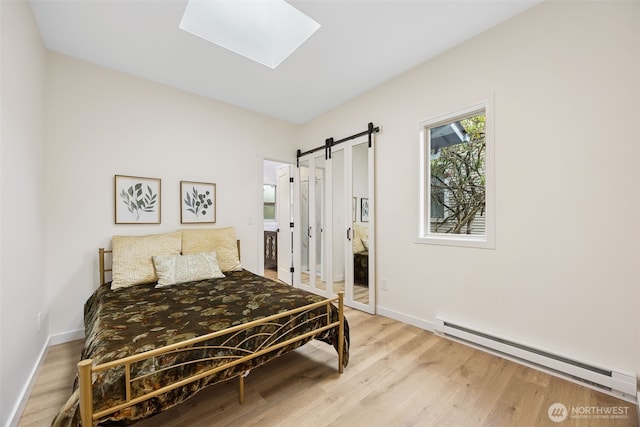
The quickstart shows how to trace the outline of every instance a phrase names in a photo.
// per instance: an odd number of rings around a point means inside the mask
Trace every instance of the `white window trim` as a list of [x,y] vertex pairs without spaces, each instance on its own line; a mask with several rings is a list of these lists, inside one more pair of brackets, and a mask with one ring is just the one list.
[[[494,126],[494,104],[492,95],[481,101],[464,108],[458,109],[453,112],[423,120],[418,123],[419,135],[419,165],[420,175],[419,192],[419,218],[417,243],[452,246],[495,249],[495,149]],[[484,110],[486,115],[485,130],[486,146],[485,171],[486,181],[485,236],[456,234],[430,233],[427,226],[430,216],[430,201],[428,179],[431,173],[427,153],[428,143],[426,137],[426,128],[443,124],[458,117]]]

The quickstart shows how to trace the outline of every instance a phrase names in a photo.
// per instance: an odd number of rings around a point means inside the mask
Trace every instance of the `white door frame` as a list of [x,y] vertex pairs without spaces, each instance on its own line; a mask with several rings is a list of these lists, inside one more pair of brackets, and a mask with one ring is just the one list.
[[[300,163],[307,161],[309,170],[308,200],[310,206],[308,210],[308,222],[312,229],[302,229],[300,190],[302,181],[301,176],[301,167],[297,167],[294,173],[294,225],[293,241],[294,277],[293,282],[295,286],[328,298],[333,295],[331,280],[326,280],[331,274],[331,267],[327,267],[327,248],[330,243],[327,239],[328,233],[326,226],[329,222],[327,218],[327,212],[331,207],[330,198],[326,196],[330,183],[330,174],[327,170],[327,163],[325,159],[323,177],[322,194],[324,217],[322,231],[316,229],[316,216],[315,201],[317,200],[315,180],[316,176],[316,164],[315,159],[320,155],[316,153],[310,153],[299,158]],[[309,284],[302,283],[301,276],[301,266],[302,248],[301,241],[302,233],[310,233],[307,262],[309,271]],[[318,237],[321,239],[321,259],[323,263],[321,277],[316,276],[316,246]],[[317,286],[318,279],[325,284],[325,290]]]
[[[277,169],[276,206],[277,234],[277,275],[279,280],[291,285],[293,284],[293,278],[290,270],[293,265],[292,247],[292,231],[290,225],[292,221],[293,206],[292,205],[292,186],[289,179],[293,176],[292,165],[287,165]],[[281,176],[286,178],[286,184],[281,184]],[[282,200],[286,200],[286,204],[287,208],[284,210]],[[283,185],[286,187],[286,192],[282,190]],[[282,216],[286,213],[286,217]],[[284,252],[288,252],[287,256]]]
[[[375,209],[373,209],[375,201],[374,174],[374,154],[373,145],[367,148],[368,173],[367,178],[367,196],[369,200],[368,245],[368,280],[369,285],[368,304],[356,300],[354,293],[354,268],[353,239],[355,235],[352,219],[352,201],[354,197],[353,188],[353,148],[362,144],[368,144],[367,136],[363,138],[357,138],[332,148],[332,160],[338,152],[343,152],[341,160],[343,164],[341,170],[343,174],[344,189],[343,194],[343,201],[344,211],[342,215],[345,219],[344,223],[340,225],[343,230],[338,230],[333,234],[340,240],[336,244],[342,243],[344,252],[344,265],[345,305],[374,315],[376,306],[375,293],[376,288],[375,269]],[[356,200],[357,212],[360,208],[360,200]]]
[[[347,270],[350,283],[349,292],[345,292],[345,304],[351,307],[371,314],[375,314],[376,308],[376,289],[377,283],[376,279],[375,256],[376,251],[375,240],[375,183],[374,179],[375,175],[375,154],[373,140],[371,147],[367,147],[367,181],[368,191],[367,191],[369,211],[368,212],[368,245],[367,249],[368,253],[368,305],[356,300],[353,292],[354,286],[353,279],[354,275],[353,266],[353,238],[355,235],[355,231],[352,227],[349,240],[345,231],[346,250],[345,251],[346,257],[350,257],[349,262],[344,261],[350,266]],[[353,195],[353,175],[352,171],[353,157],[353,147],[363,144],[368,144],[368,139],[366,136],[345,143],[346,154],[345,161],[348,166],[346,170],[352,173],[347,173],[346,182],[347,188],[346,195],[348,204],[345,202],[345,207],[351,208],[351,202]],[[372,139],[376,137],[373,134]],[[347,283],[345,280],[345,289]]]

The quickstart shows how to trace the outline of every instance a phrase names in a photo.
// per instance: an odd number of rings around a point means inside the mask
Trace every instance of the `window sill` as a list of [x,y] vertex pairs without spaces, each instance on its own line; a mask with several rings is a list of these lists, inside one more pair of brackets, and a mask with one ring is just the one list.
[[463,247],[487,249],[495,249],[495,245],[492,239],[490,240],[485,236],[450,235],[440,234],[442,235],[431,235],[420,237],[416,240],[416,243],[421,244]]

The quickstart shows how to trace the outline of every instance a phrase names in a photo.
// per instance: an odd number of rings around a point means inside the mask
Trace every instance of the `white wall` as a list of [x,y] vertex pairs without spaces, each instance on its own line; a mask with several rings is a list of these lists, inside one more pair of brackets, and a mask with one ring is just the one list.
[[34,367],[44,349],[48,335],[47,320],[43,319],[41,331],[37,331],[37,312],[46,313],[45,252],[45,225],[46,207],[44,197],[45,176],[44,149],[44,108],[45,52],[29,6],[25,1],[1,1],[1,75],[0,192],[1,217],[0,224],[0,356],[0,425],[5,425],[16,411],[20,395],[28,384]]
[[[335,109],[303,126],[304,151],[329,137],[340,138],[364,130],[369,120],[384,127],[377,139],[376,166],[377,234],[377,278],[388,280],[388,291],[378,290],[378,307],[382,313],[427,323],[436,315],[521,342],[587,362],[639,373],[638,325],[639,247],[638,134],[634,128],[640,113],[640,54],[637,43],[640,37],[640,2],[546,2],[521,15]],[[496,250],[418,245],[418,121],[473,104],[489,94],[495,95],[496,191]]]
[[[378,291],[379,308],[387,314],[409,316],[429,322],[436,314],[522,342],[593,363],[638,372],[640,365],[638,318],[639,246],[638,137],[634,127],[640,112],[640,60],[638,52],[640,9],[638,2],[548,2],[339,107],[301,128],[56,54],[46,54],[46,112],[42,104],[45,57],[27,4],[2,0],[2,87],[0,185],[0,356],[0,423],[5,423],[49,333],[61,334],[82,328],[82,305],[97,283],[96,247],[108,244],[112,234],[145,234],[179,229],[179,180],[217,182],[217,226],[235,226],[243,243],[243,265],[257,269],[258,237],[257,228],[262,174],[260,157],[294,161],[295,148],[313,148],[329,137],[339,138],[365,129],[369,120],[385,129],[376,139],[377,277],[388,280],[388,291]],[[496,158],[496,250],[487,250],[417,245],[418,154],[417,122],[462,107],[492,92],[495,96]],[[113,225],[113,174],[148,176],[162,178],[162,225]],[[43,333],[35,333],[35,316],[38,311],[46,311]]]
[[[296,126],[54,53],[49,53],[48,58],[46,167],[47,171],[47,282],[52,335],[64,333],[82,328],[82,308],[85,300],[97,285],[97,247],[110,245],[110,236],[118,234],[148,234],[180,229],[179,182],[185,180],[217,183],[217,227],[234,226],[242,244],[242,263],[247,268],[256,272],[258,255],[257,226],[261,220],[263,171],[261,157],[295,161],[294,141],[299,130]],[[115,174],[162,178],[162,221],[160,225],[114,225],[114,195],[113,182]]]

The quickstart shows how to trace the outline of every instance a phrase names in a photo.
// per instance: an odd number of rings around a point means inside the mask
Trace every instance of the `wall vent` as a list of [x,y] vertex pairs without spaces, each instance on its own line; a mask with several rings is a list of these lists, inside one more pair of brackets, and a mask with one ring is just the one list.
[[595,366],[498,337],[447,321],[443,319],[436,317],[434,321],[434,334],[457,341],[548,373],[631,402],[636,404],[636,395],[637,391],[635,374]]

